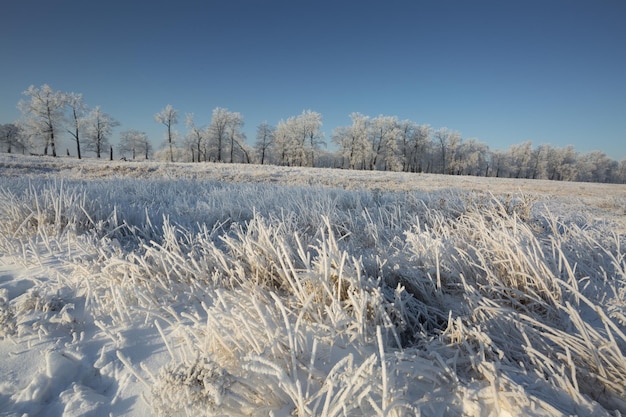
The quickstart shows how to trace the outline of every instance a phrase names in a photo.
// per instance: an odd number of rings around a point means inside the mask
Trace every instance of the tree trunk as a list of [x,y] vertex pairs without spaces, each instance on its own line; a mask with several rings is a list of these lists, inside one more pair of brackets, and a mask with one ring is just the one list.
[[81,152],[79,139],[78,134],[78,130],[77,128],[75,138],[76,142],[77,158],[80,159],[81,159]]
[[[173,155],[172,141],[171,130],[171,121],[169,121],[167,125],[168,129],[168,137],[170,156],[170,162],[174,162]],[[147,152],[146,155],[146,159],[148,159],[147,156]]]
[[55,157],[57,156],[56,151],[55,143],[54,138],[54,133],[53,131],[51,132],[50,141],[52,152],[52,156]]
[[221,135],[218,139],[218,148],[217,161],[220,162],[221,162],[221,152],[222,144]]
[[234,162],[233,158],[234,154],[234,137],[235,136],[231,135],[230,152],[230,163],[232,163]]
[[73,110],[73,114],[75,123],[75,133],[73,136],[75,137],[77,150],[77,155],[78,159],[81,159],[81,153],[80,146],[79,133],[78,120],[76,112],[76,111],[75,107]]

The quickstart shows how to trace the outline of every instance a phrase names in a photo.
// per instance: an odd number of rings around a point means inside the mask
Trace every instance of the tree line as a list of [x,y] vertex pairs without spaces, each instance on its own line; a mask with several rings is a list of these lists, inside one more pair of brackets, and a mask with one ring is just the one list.
[[94,152],[98,158],[109,150],[109,142],[113,129],[120,124],[97,106],[92,109],[88,109],[81,94],[70,92],[55,91],[46,84],[38,88],[32,85],[23,94],[28,98],[19,101],[18,107],[22,114],[22,118],[14,123],[0,125],[0,143],[4,145],[6,152],[39,153],[36,149],[43,149],[43,155],[57,156],[60,140],[64,134],[68,134],[74,143],[77,157],[81,159],[84,150]]
[[[257,163],[289,166],[328,167],[358,170],[383,170],[407,172],[576,181],[626,183],[626,158],[618,163],[599,150],[581,154],[572,147],[535,146],[529,141],[511,146],[507,151],[493,150],[477,139],[465,139],[456,131],[446,128],[435,129],[428,125],[384,115],[372,117],[357,113],[350,114],[351,124],[335,128],[330,138],[334,150],[330,151],[322,130],[322,114],[308,110],[272,125],[264,121],[257,128],[253,145],[249,145],[243,132],[244,121],[242,114],[218,107],[214,109],[208,126],[196,126],[193,113],[184,116],[185,134],[180,134],[175,128],[179,121],[178,111],[169,104],[153,116],[155,121],[164,126],[166,142],[155,151],[146,133],[133,129],[120,131],[117,151],[123,158],[189,162]],[[30,86],[24,93],[26,98],[17,103],[23,117],[14,123],[0,125],[0,144],[5,152],[33,153],[56,156],[60,138],[68,135],[80,160],[83,151],[93,152],[97,158],[113,156],[113,148],[110,144],[113,129],[121,124],[98,107],[87,109],[81,94],[56,91],[46,85],[39,87]]]

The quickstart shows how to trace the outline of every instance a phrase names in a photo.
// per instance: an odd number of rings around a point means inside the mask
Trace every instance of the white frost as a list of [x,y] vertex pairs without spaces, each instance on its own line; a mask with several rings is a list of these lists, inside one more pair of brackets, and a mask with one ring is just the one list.
[[0,155],[0,363],[0,415],[58,416],[157,415],[292,415],[555,416],[559,415],[614,416],[626,414],[626,219],[626,190],[620,185],[566,183],[242,165],[125,163],[36,158]]

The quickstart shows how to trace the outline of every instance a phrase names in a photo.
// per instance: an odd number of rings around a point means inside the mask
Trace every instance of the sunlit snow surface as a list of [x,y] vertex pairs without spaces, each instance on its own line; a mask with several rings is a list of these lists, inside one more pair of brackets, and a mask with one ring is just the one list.
[[0,416],[288,415],[490,416],[626,415],[626,185],[613,185],[226,164],[176,164],[62,159],[1,155],[0,166]]

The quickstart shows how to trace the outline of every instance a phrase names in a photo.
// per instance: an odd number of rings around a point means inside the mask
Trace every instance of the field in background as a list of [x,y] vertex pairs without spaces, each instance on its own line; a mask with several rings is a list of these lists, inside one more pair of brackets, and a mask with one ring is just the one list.
[[83,415],[322,415],[626,415],[626,186],[614,185],[245,165],[187,164],[59,159],[0,155],[0,351],[6,359],[1,362],[0,409],[16,414]]
[[622,184],[610,184],[558,181],[424,174],[376,171],[341,170],[322,168],[310,168],[284,167],[271,165],[195,163],[171,163],[140,161],[115,161],[88,159],[77,161],[73,158],[56,158],[0,154],[0,177],[23,176],[94,179],[105,177],[156,178],[179,178],[299,186],[314,185],[352,190],[415,191],[431,191],[452,188],[457,188],[466,191],[489,191],[497,193],[528,193],[554,197],[596,197],[603,200],[615,199],[619,202],[626,197],[626,187]]

